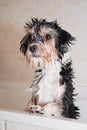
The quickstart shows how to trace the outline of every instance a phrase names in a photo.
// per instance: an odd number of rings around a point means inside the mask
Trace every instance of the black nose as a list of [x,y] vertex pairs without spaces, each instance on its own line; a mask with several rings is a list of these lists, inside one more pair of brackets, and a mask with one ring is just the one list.
[[31,47],[30,45],[30,50],[31,52],[35,52],[37,48],[37,46],[36,45],[32,45]]

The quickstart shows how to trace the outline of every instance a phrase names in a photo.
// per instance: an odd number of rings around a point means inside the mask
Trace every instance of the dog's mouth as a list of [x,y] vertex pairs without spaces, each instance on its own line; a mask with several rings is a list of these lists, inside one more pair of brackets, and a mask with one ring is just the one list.
[[38,52],[38,50],[34,52],[30,52],[30,56],[32,57],[39,58],[40,56],[40,54]]
[[37,57],[35,58],[41,57],[35,53],[32,53],[31,56],[33,57]]

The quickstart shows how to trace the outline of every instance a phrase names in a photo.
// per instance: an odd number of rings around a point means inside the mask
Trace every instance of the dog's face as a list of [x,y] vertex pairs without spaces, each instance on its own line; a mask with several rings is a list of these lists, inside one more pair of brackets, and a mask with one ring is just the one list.
[[25,56],[26,54],[26,56],[29,62],[31,58],[32,59],[42,59],[43,62],[44,60],[44,63],[52,61],[54,59],[58,59],[58,58],[62,59],[63,56],[68,50],[69,45],[74,38],[67,32],[59,27],[56,21],[51,22],[47,22],[45,19],[41,19],[39,20],[35,18],[31,20],[33,21],[29,23],[26,23],[26,24],[25,28],[27,33],[21,41],[20,44],[21,42],[20,47],[20,49]]

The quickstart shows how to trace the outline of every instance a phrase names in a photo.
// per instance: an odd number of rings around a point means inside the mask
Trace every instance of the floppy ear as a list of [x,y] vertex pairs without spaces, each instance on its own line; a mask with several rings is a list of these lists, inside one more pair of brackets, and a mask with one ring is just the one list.
[[57,47],[59,52],[58,52],[61,58],[63,57],[64,53],[66,53],[68,51],[70,44],[74,44],[71,42],[76,39],[75,38],[71,36],[71,34],[66,31],[62,29],[60,29],[58,39]]
[[20,43],[20,51],[25,55],[27,50],[28,44],[28,34],[26,34],[23,38]]

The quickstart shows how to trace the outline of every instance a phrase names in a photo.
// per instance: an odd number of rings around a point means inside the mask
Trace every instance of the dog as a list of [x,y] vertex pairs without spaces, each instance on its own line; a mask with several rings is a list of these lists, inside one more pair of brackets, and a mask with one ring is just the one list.
[[63,117],[77,119],[79,116],[79,108],[74,104],[74,100],[73,96],[75,95],[74,93],[73,80],[74,77],[72,65],[72,60],[69,60],[63,63],[63,58],[65,53],[68,52],[70,46],[75,38],[71,36],[72,35],[68,32],[64,30],[58,25],[57,20],[50,22],[49,22],[45,19],[32,18],[30,22],[26,23],[25,28],[26,34],[23,38],[20,43],[20,50],[26,57],[27,61],[33,63],[35,67],[35,77],[31,86],[30,85],[30,90],[32,94],[31,98],[28,103],[26,108],[26,112],[43,114],[48,116]]

